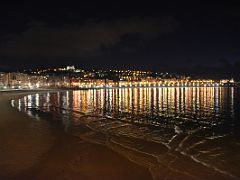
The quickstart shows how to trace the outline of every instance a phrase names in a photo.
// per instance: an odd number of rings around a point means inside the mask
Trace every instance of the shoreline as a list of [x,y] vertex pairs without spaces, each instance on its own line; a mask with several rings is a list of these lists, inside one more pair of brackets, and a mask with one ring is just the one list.
[[46,179],[50,178],[63,179],[99,179],[99,177],[105,179],[152,179],[150,172],[146,169],[130,161],[109,149],[104,147],[77,139],[62,132],[63,130],[60,123],[50,123],[44,119],[41,121],[37,121],[26,114],[12,107],[10,101],[14,99],[19,99],[30,94],[59,91],[66,91],[63,89],[49,89],[41,90],[36,90],[9,91],[0,92],[0,175],[0,179]]
[[36,92],[53,91],[57,91],[80,90],[93,90],[110,89],[114,89],[137,88],[239,88],[240,86],[240,85],[226,86],[213,86],[215,85],[209,86],[173,86],[163,86],[165,85],[159,86],[155,86],[149,85],[151,86],[126,86],[102,87],[71,87],[67,88],[63,87],[59,88],[48,88],[30,89],[0,89],[0,94],[2,93],[6,93],[29,92]]

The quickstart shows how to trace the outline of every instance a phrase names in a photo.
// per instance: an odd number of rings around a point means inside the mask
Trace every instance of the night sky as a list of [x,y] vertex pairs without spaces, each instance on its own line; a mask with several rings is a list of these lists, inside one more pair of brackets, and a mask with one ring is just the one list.
[[23,68],[42,67],[47,66],[51,67],[56,66],[75,65],[79,67],[89,68],[143,69],[182,72],[201,75],[206,74],[219,76],[220,73],[229,76],[238,76],[240,69],[240,6],[230,1],[220,1],[203,3],[202,1],[192,1],[192,3],[181,1],[176,2],[172,1],[148,1],[143,2],[137,1],[128,2],[120,1],[105,2],[103,1],[80,1],[74,4],[69,1],[63,3],[51,1],[51,3],[31,3],[22,1],[16,4],[6,2],[6,3],[1,2],[0,9],[0,69]]

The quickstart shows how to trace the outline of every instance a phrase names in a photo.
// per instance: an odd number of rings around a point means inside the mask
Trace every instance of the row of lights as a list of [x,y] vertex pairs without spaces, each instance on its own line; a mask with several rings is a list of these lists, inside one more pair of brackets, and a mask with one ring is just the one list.
[[89,87],[146,87],[153,86],[155,87],[160,86],[165,87],[165,86],[169,87],[178,86],[202,86],[206,87],[213,86],[219,86],[224,84],[213,82],[196,82],[196,81],[194,82],[157,82],[129,82],[109,83],[105,84],[101,82],[102,83],[95,83],[91,82],[89,83],[85,82],[83,83],[79,82],[75,82],[71,85],[75,86],[88,88]]

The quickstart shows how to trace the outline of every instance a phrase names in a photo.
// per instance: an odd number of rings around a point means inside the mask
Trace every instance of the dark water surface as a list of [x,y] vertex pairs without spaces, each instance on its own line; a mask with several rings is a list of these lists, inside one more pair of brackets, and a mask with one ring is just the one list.
[[148,170],[154,179],[240,179],[240,90],[236,88],[210,87],[163,87],[159,88],[129,88],[54,92],[27,96],[19,100],[12,101],[12,105],[37,120],[48,119],[54,122],[61,122],[64,128],[63,132],[87,142],[91,144],[99,144],[119,154],[127,159]]

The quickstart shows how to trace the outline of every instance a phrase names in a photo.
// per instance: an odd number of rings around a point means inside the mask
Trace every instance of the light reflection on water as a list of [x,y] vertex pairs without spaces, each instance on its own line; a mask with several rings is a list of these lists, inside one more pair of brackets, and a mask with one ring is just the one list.
[[[115,89],[99,90],[77,91],[62,93],[53,94],[52,95],[48,94],[45,97],[45,103],[50,104],[50,99],[54,101],[54,105],[57,105],[67,109],[71,108],[85,113],[92,112],[97,112],[103,115],[111,115],[111,111],[118,112],[124,112],[134,114],[144,114],[167,115],[186,114],[184,113],[208,116],[212,115],[219,116],[226,107],[223,106],[230,106],[232,114],[234,111],[234,89],[216,88],[135,88],[131,89]],[[32,102],[30,95],[25,102]],[[36,96],[34,97],[36,100],[40,97]]]
[[[240,152],[239,125],[239,91],[235,88],[211,87],[167,87],[165,88],[132,88],[88,90],[55,92],[43,94],[29,95],[20,100],[13,103],[18,109],[38,118],[45,117],[46,112],[51,114],[50,118],[53,119],[61,120],[66,132],[85,140],[103,145],[110,148],[132,161],[149,169],[154,177],[158,177],[160,172],[167,169],[174,176],[185,179],[198,177],[203,178],[235,178],[240,177],[240,156],[237,154]],[[88,127],[87,132],[83,127]],[[156,159],[152,163],[152,158]]]

